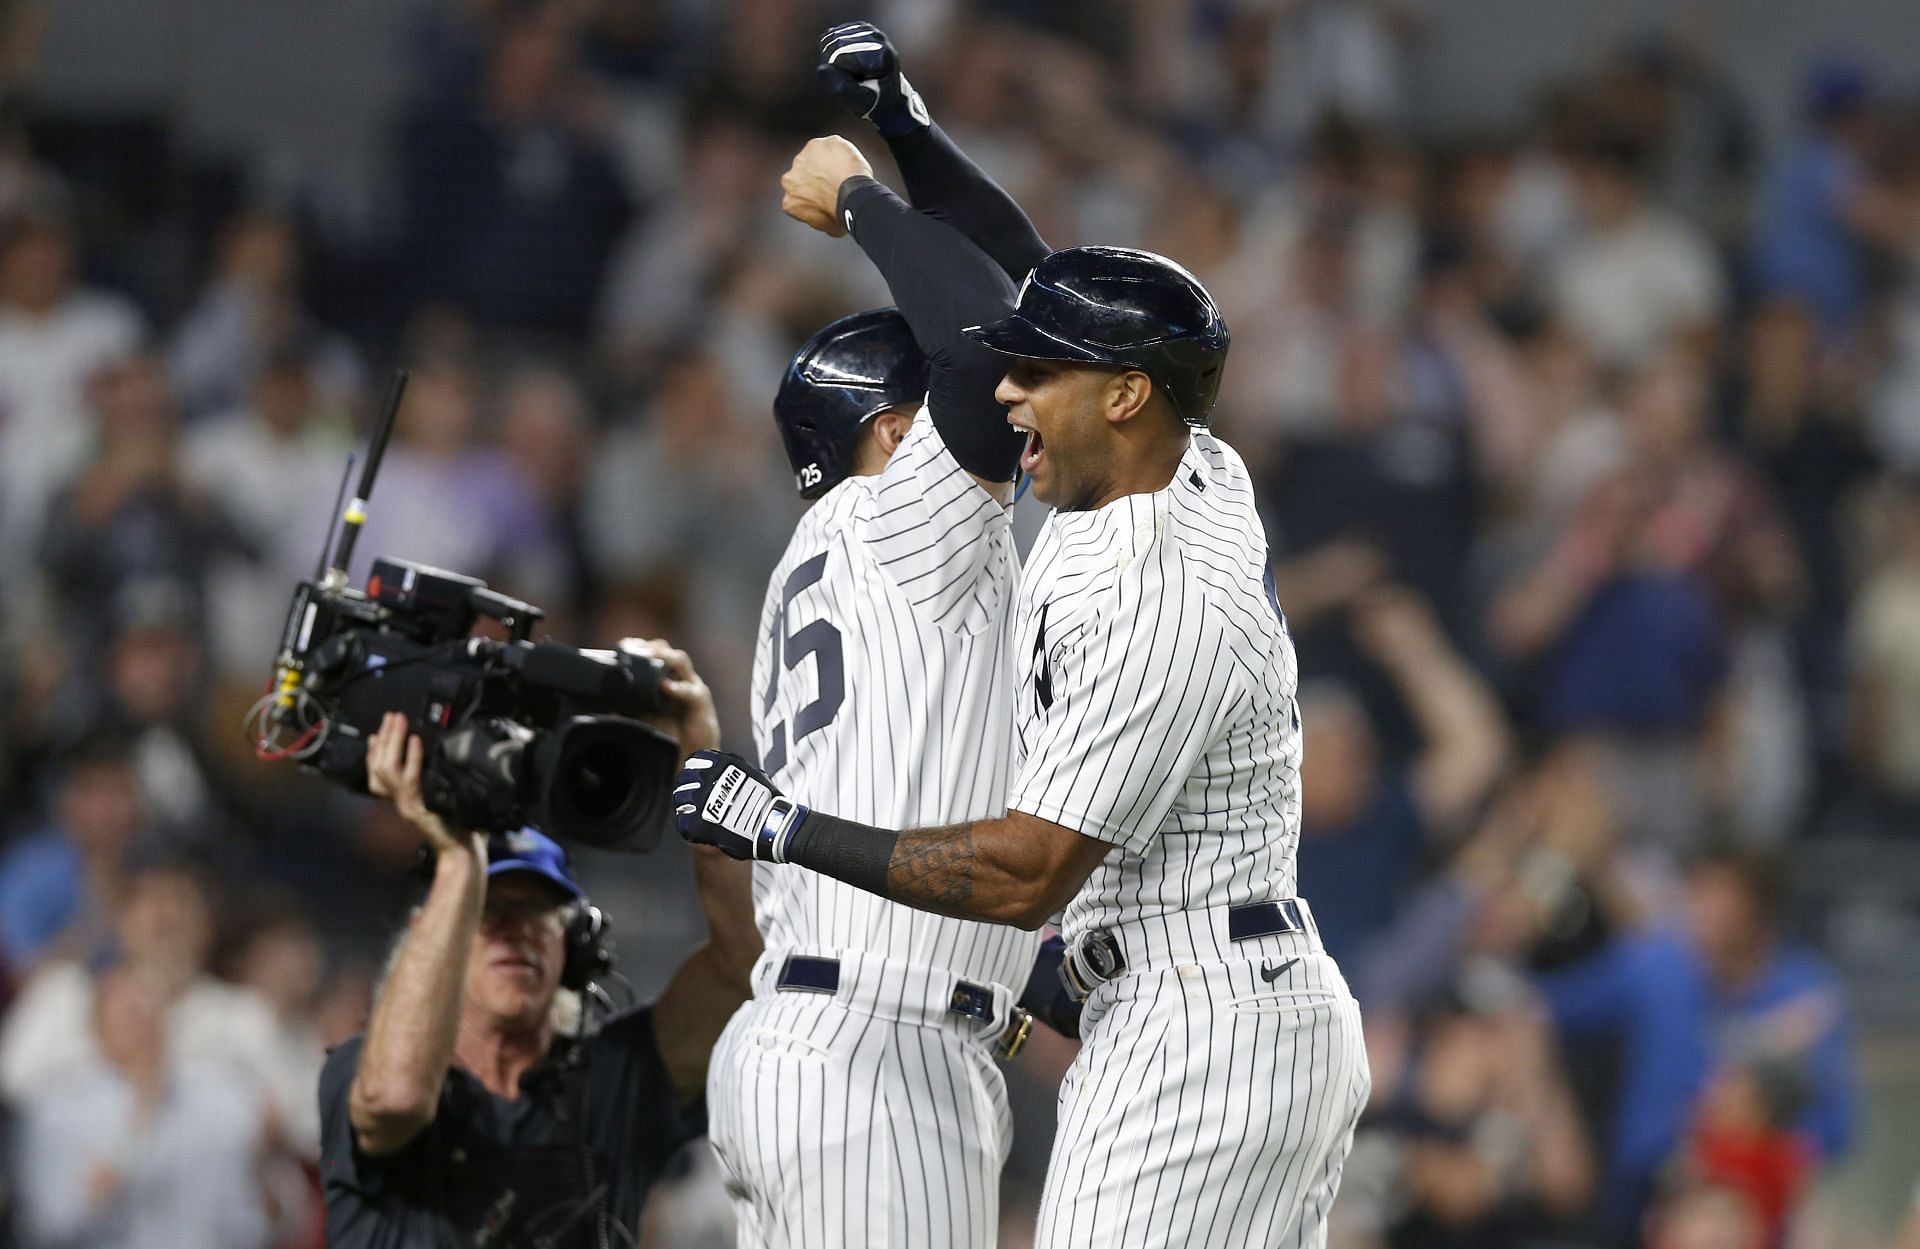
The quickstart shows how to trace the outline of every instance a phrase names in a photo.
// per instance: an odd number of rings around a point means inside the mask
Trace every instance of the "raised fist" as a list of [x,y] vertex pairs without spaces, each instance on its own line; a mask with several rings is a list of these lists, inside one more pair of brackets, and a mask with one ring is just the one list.
[[830,28],[821,38],[821,61],[816,74],[826,90],[842,99],[853,112],[874,124],[884,137],[898,137],[931,124],[924,102],[900,71],[899,59],[887,35],[869,22],[852,22]]

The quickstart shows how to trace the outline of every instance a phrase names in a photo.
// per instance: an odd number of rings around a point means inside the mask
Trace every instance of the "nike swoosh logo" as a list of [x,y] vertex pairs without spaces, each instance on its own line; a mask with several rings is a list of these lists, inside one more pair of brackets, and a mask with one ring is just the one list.
[[1273,983],[1300,960],[1296,957],[1287,960],[1277,966],[1270,966],[1263,963],[1260,974],[1263,980],[1268,983]]

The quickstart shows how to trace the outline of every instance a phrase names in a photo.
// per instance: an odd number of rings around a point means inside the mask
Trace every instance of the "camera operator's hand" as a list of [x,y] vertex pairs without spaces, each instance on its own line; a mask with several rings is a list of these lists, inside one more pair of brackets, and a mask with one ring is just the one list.
[[425,804],[421,788],[424,748],[420,737],[410,734],[406,715],[392,711],[383,718],[380,728],[367,743],[366,764],[369,791],[376,796],[391,799],[399,813],[422,832],[436,853],[462,849],[484,857],[484,837],[476,832],[454,830]]
[[668,701],[667,711],[646,721],[677,740],[683,760],[695,752],[716,748],[721,738],[712,691],[694,668],[688,655],[661,639],[627,638],[618,643],[618,650],[651,659],[661,664],[661,688]]

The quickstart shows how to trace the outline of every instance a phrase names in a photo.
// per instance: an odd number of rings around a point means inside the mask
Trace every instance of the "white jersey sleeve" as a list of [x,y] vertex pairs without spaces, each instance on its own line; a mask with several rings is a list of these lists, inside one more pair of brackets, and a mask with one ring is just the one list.
[[1007,580],[991,574],[995,566],[994,532],[1009,529],[1008,511],[960,466],[941,438],[930,414],[923,408],[880,475],[863,518],[862,535],[879,570],[899,587],[911,607],[942,629],[974,634],[999,622],[1006,608]]
[[[1219,736],[1243,694],[1245,680],[1220,618],[1182,573],[1179,549],[1155,543],[1130,562],[1106,550],[1091,556],[1107,577],[1088,576],[1086,584],[1113,579],[1081,606],[1068,597],[1061,604],[1071,622],[1061,637],[1047,638],[1047,615],[1054,604],[1042,603],[1033,643],[1034,685],[1020,694],[1036,701],[1027,728],[1023,763],[1009,796],[1008,806],[1139,853],[1152,843],[1193,772]],[[1144,499],[1130,505],[1149,512],[1152,503]]]

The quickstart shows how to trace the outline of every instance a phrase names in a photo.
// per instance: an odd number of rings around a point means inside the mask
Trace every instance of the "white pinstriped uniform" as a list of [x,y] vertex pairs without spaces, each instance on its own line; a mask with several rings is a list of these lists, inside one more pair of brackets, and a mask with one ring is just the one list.
[[1228,907],[1294,897],[1301,752],[1294,652],[1267,575],[1267,548],[1246,469],[1236,453],[1209,435],[1196,432],[1168,488],[1049,518],[1028,560],[1017,613],[1016,775],[1008,805],[1115,844],[1059,920],[1068,938],[1102,927],[1119,939],[1128,973],[1098,988],[1085,1005],[1082,1049],[1060,1090],[1060,1126],[1045,1186],[1038,1241],[1045,1249],[1091,1246],[1321,1246],[1326,1215],[1369,1083],[1357,1005],[1312,931],[1230,941]]
[[[997,1237],[999,1180],[1012,1131],[1004,1085],[990,1051],[1000,1029],[946,1011],[956,978],[995,988],[996,1020],[1003,1022],[1032,965],[1038,937],[1017,929],[944,918],[893,903],[801,867],[755,863],[755,914],[768,948],[755,969],[755,996],[731,1021],[714,1053],[709,1079],[710,1133],[729,1175],[742,1246],[988,1247]],[[1006,510],[961,470],[923,410],[880,476],[848,478],[812,505],[770,580],[754,669],[755,736],[762,763],[785,793],[841,817],[897,829],[1003,814],[1011,764],[1012,705],[1011,616],[1019,568]],[[841,985],[834,995],[774,990],[781,965],[792,954],[838,958]]]

